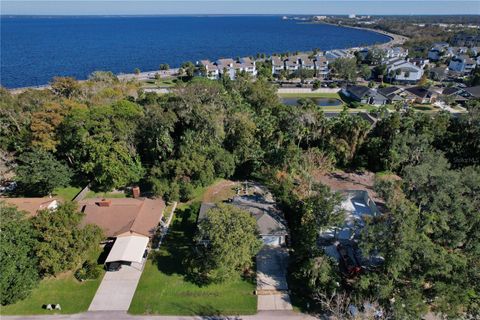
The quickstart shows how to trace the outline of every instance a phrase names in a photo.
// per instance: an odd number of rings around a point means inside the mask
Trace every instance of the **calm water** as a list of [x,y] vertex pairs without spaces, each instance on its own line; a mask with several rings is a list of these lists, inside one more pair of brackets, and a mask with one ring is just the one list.
[[143,70],[156,70],[162,62],[177,66],[186,61],[194,61],[205,58],[212,59],[253,55],[257,53],[272,53],[301,50],[345,48],[389,41],[388,37],[367,31],[324,25],[305,24],[283,20],[277,16],[229,16],[207,17],[166,16],[158,17],[11,17],[1,16],[1,85],[8,87],[17,87],[46,84],[55,76],[73,76],[79,79],[84,79],[94,70],[108,70],[118,73],[131,73],[137,67]]
[[[342,101],[338,99],[330,98],[308,98],[311,100],[318,106],[324,107],[327,106],[338,106],[342,104]],[[282,103],[289,106],[295,106],[299,105],[299,100],[301,99],[295,98],[282,98]]]

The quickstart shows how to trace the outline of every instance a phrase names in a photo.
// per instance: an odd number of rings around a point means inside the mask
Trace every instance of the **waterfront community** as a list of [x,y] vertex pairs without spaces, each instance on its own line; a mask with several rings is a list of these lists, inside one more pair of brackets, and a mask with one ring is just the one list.
[[194,60],[171,66],[159,59],[158,70],[118,74],[108,71],[95,71],[84,80],[56,76],[46,86],[11,89],[0,87],[0,313],[4,319],[375,319],[474,319],[480,317],[480,198],[480,36],[477,21],[466,16],[398,18],[394,17],[350,16],[284,16],[277,19],[314,26],[321,24],[370,29],[392,39],[388,42],[340,49],[317,49]]

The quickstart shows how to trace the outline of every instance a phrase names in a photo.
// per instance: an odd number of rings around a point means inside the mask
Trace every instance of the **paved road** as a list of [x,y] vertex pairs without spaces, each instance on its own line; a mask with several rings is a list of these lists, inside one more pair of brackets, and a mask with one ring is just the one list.
[[89,307],[88,311],[126,311],[128,310],[143,270],[143,264],[132,264],[132,266],[128,266],[124,265],[118,272],[106,272],[106,273]]
[[313,320],[318,318],[307,315],[290,311],[265,311],[259,312],[255,315],[243,316],[232,316],[228,317],[224,316],[133,316],[124,312],[112,311],[98,311],[96,312],[89,312],[72,315],[53,315],[31,316],[2,316],[2,320],[105,320],[184,320]]

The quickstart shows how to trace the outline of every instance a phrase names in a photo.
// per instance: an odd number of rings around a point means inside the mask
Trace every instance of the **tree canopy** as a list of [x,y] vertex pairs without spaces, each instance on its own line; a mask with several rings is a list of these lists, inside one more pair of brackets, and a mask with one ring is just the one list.
[[195,238],[199,244],[194,248],[194,252],[188,263],[190,271],[199,282],[213,283],[222,282],[236,276],[252,267],[253,263],[253,258],[258,252],[262,245],[256,226],[256,220],[248,212],[226,204],[220,204],[215,208],[209,210],[205,219],[200,222],[198,233]]
[[39,274],[37,268],[37,258],[33,249],[35,242],[34,234],[31,222],[26,218],[25,214],[19,211],[14,207],[6,205],[4,202],[0,202],[0,289],[1,305],[11,304],[28,296],[31,289],[35,287],[39,280]]

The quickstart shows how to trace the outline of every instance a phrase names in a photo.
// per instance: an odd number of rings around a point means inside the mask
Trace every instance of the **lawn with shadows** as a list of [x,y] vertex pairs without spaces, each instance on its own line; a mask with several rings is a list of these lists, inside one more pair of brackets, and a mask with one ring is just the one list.
[[205,316],[220,315],[237,315],[254,314],[257,310],[257,297],[253,294],[256,287],[254,281],[244,280],[239,276],[236,280],[220,284],[214,284],[201,287],[187,280],[182,262],[189,252],[196,227],[196,220],[199,209],[199,203],[195,203],[182,210],[177,210],[174,217],[168,234],[160,249],[152,253],[147,262],[129,310],[131,314],[195,315]]
[[[64,314],[73,314],[87,311],[92,300],[103,277],[103,273],[98,279],[92,280],[88,280],[81,282],[75,278],[72,271],[54,277],[46,278],[40,281],[39,286],[32,290],[30,295],[25,299],[13,304],[1,307],[1,315],[51,315],[59,313]],[[45,304],[61,304],[62,311],[56,310],[46,310]],[[92,253],[92,258],[96,259],[101,254],[99,249]]]

